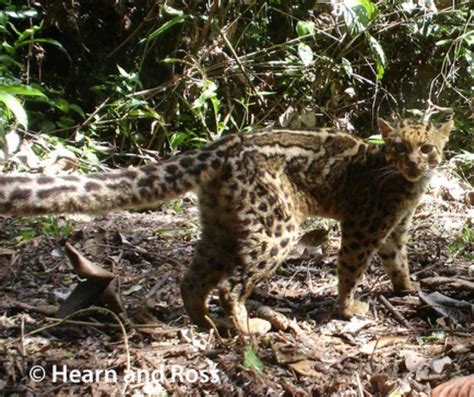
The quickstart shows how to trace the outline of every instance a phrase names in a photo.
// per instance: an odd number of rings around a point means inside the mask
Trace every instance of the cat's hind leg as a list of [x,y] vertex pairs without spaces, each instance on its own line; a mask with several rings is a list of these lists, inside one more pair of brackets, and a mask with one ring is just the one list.
[[203,238],[197,244],[193,261],[189,268],[185,274],[181,283],[181,292],[184,305],[187,312],[192,321],[197,325],[202,327],[209,328],[213,326],[213,324],[209,317],[207,301],[210,293],[222,279],[225,273],[225,259],[221,258],[210,240]]

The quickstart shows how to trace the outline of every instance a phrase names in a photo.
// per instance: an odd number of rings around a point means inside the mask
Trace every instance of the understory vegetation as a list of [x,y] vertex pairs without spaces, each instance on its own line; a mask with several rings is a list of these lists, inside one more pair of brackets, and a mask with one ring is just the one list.
[[[310,1],[148,1],[63,1],[57,0],[23,1],[1,0],[0,33],[2,40],[0,70],[0,134],[4,141],[3,161],[10,168],[37,168],[45,164],[39,160],[49,156],[67,158],[85,172],[102,167],[135,164],[185,148],[199,146],[226,133],[272,126],[310,127],[327,126],[347,129],[365,137],[376,134],[376,117],[405,116],[428,117],[438,121],[454,116],[456,124],[448,155],[458,157],[461,171],[469,177],[474,159],[473,78],[473,12],[467,0],[458,2],[425,0],[387,1],[354,0]],[[30,156],[30,161],[18,161],[17,150]]]

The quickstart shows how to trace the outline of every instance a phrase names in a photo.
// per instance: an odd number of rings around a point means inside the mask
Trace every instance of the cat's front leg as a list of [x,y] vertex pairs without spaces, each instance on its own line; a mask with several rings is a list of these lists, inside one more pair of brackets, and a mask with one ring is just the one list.
[[393,229],[388,237],[384,240],[379,249],[378,253],[381,259],[386,272],[392,282],[395,291],[417,290],[418,285],[410,280],[406,246],[408,229],[411,222],[412,211],[407,215],[405,216],[397,226]]
[[354,293],[373,254],[375,247],[372,246],[372,242],[366,239],[349,238],[343,234],[343,238],[341,243],[341,247],[338,258],[338,288],[339,302],[341,314],[345,317],[351,317],[355,315],[365,315],[369,308],[367,303],[360,301],[354,299]]

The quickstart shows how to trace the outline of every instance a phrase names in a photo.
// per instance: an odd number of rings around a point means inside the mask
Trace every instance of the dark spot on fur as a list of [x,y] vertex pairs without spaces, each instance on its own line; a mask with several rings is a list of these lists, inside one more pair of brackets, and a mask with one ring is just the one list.
[[46,176],[41,176],[37,178],[37,183],[41,185],[53,183],[56,180],[52,177]]
[[187,157],[189,156],[181,158],[179,162],[182,167],[187,168],[191,166],[194,162],[194,159],[191,157]]
[[185,180],[181,180],[180,182],[184,189],[188,190],[192,189],[193,186],[192,185],[189,181]]
[[138,172],[134,170],[126,170],[119,174],[122,176],[128,179],[133,180],[138,176]]
[[[151,186],[154,179],[155,178],[149,177],[145,177],[138,180],[137,185],[139,187],[147,187]],[[166,177],[165,178],[166,180]]]
[[262,211],[266,212],[267,210],[268,209],[266,204],[264,203],[260,203],[258,207],[259,210]]
[[273,216],[270,215],[266,217],[266,223],[267,227],[271,228],[272,227],[274,223],[274,219]]
[[272,257],[276,256],[277,255],[279,250],[277,250],[279,249],[275,246],[271,248],[269,255]]
[[159,185],[160,191],[160,192],[163,196],[164,195],[167,193],[168,189],[167,185],[165,184],[161,184]]
[[232,166],[228,163],[226,163],[223,167],[221,176],[223,180],[229,180],[232,175]]
[[203,171],[207,169],[207,165],[205,163],[201,163],[196,165],[188,171],[191,175],[197,176],[201,174]]
[[225,156],[225,152],[222,150],[220,149],[216,151],[216,155],[219,157],[221,157],[221,158]]
[[266,265],[266,262],[264,261],[260,262],[259,262],[257,266],[257,268],[261,270],[265,269]]
[[[154,173],[158,171],[158,166],[155,164],[150,164],[140,167],[140,170],[143,172],[148,175]],[[133,170],[132,172],[134,172]]]
[[86,191],[89,192],[96,191],[101,189],[101,185],[99,183],[90,181],[86,183],[85,186],[84,185]]
[[77,176],[65,176],[61,178],[65,181],[77,182],[81,179]]
[[279,223],[276,227],[276,232],[281,235],[282,231],[282,225],[280,224]]
[[88,175],[88,176],[89,179],[100,180],[102,181],[108,179],[110,178],[106,175],[108,174],[99,173],[97,174],[92,174]]
[[394,250],[393,252],[387,253],[380,253],[380,257],[384,260],[394,260],[396,257],[396,253]]
[[250,200],[250,202],[252,205],[256,203],[256,195],[254,191],[251,191],[249,196]]
[[249,218],[245,218],[242,222],[243,227],[244,226],[246,226],[250,225],[251,221]]
[[177,165],[173,164],[168,164],[165,169],[168,174],[172,175],[176,175],[179,171],[179,167]]
[[210,153],[208,152],[202,152],[198,155],[198,159],[201,161],[205,161],[210,157]]
[[19,183],[19,184],[32,182],[30,177],[20,177],[22,176],[16,177],[10,176],[6,176],[4,177],[0,177],[0,185],[10,185],[14,183]]
[[281,239],[280,245],[283,249],[284,248],[288,245],[289,241],[289,239],[287,238],[282,240]]
[[[151,199],[151,192],[146,188],[141,188],[140,190],[139,188],[139,193],[142,199],[146,200]],[[142,200],[139,199],[140,203]]]
[[[106,184],[108,190],[126,190],[130,189],[130,183],[131,182],[121,181],[117,183],[110,183]],[[99,197],[96,199],[99,201],[102,199]]]
[[46,199],[53,195],[60,194],[60,193],[73,192],[77,190],[75,186],[57,186],[59,187],[55,187],[48,189],[39,190],[37,193],[37,197],[40,199]]
[[219,159],[215,158],[216,159],[213,159],[211,163],[211,167],[214,169],[218,169],[221,165],[221,161]]
[[15,189],[10,195],[9,200],[11,201],[22,200],[26,200],[30,198],[32,193],[31,194],[31,190],[27,189]]

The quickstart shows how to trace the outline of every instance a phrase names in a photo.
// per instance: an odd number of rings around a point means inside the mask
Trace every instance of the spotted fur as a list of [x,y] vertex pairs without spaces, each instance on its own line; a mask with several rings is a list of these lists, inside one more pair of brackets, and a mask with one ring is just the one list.
[[184,277],[181,288],[184,304],[192,320],[201,326],[210,326],[206,301],[211,290],[217,286],[223,308],[240,330],[246,333],[258,332],[262,323],[248,317],[244,302],[259,281],[271,274],[285,258],[299,237],[299,226],[305,218],[316,215],[333,218],[341,222],[342,241],[338,259],[339,301],[342,313],[347,316],[363,312],[367,305],[353,299],[356,286],[374,253],[378,252],[396,290],[411,289],[406,252],[406,237],[412,213],[429,180],[431,172],[439,163],[453,123],[446,123],[441,128],[406,120],[394,126],[380,119],[379,126],[386,144],[382,146],[371,145],[350,134],[326,130],[312,131],[275,130],[243,135],[230,135],[202,149],[187,152],[165,161],[137,168],[99,174],[57,177],[35,176],[0,176],[0,213],[17,216],[77,212],[97,213],[122,208],[148,207],[180,195],[189,190],[197,190],[201,217],[202,235],[197,245],[193,262]]

